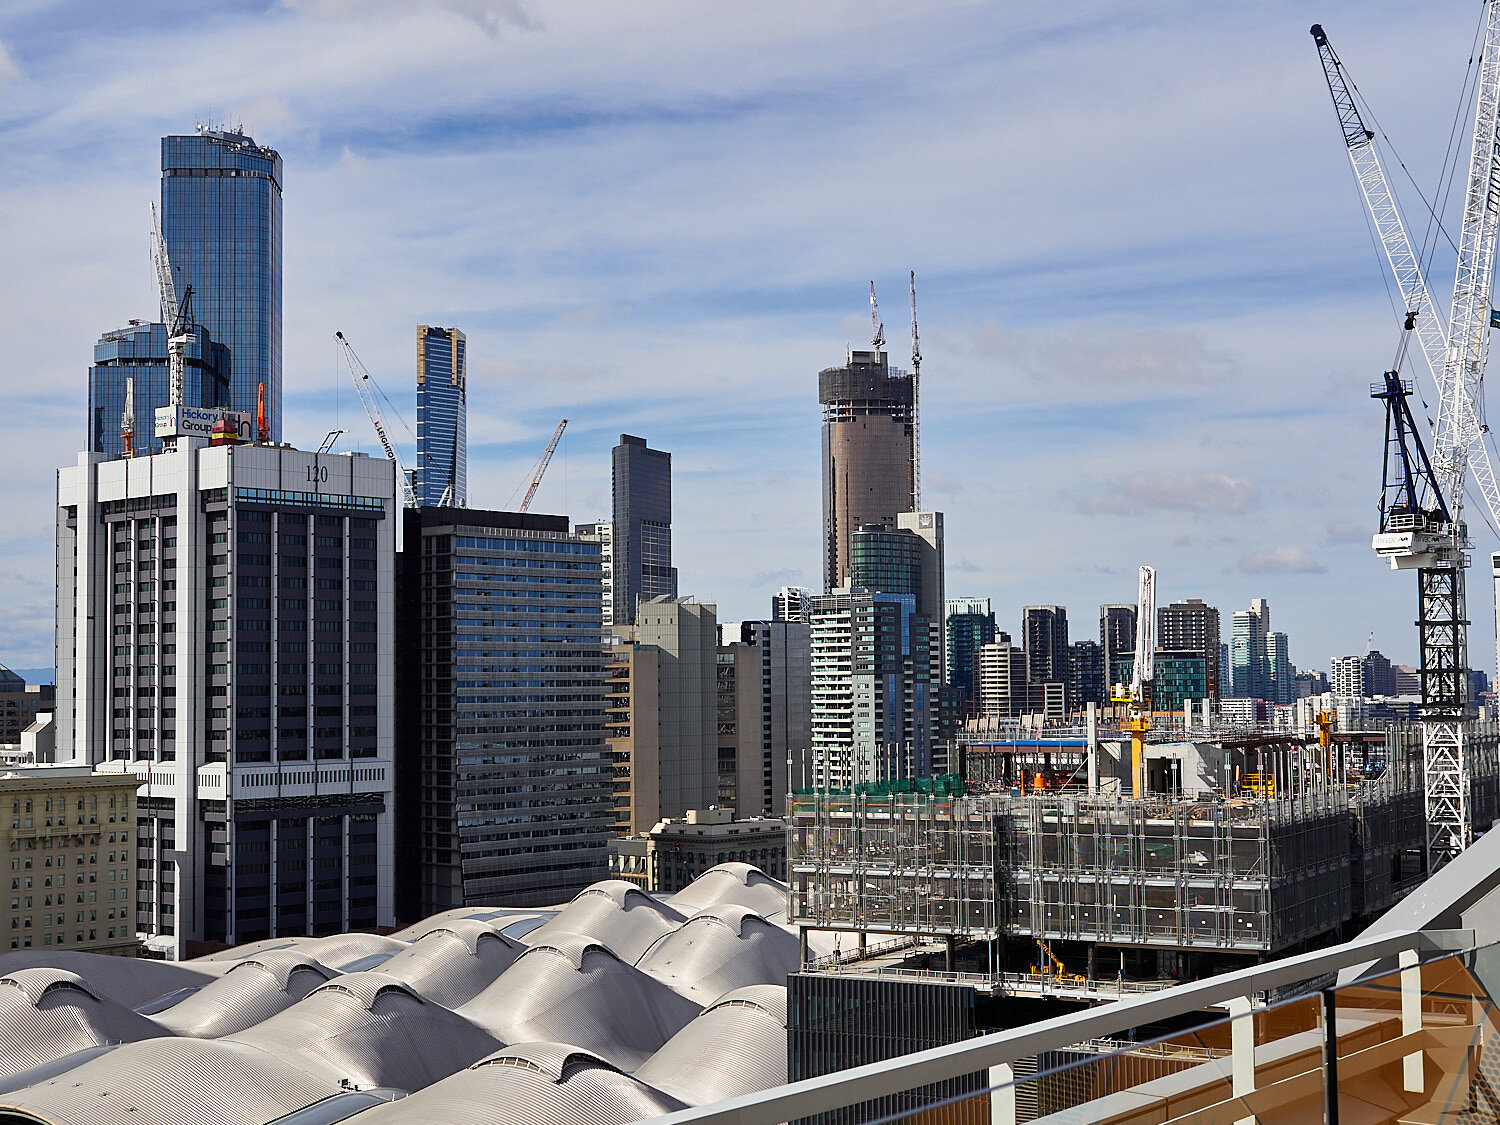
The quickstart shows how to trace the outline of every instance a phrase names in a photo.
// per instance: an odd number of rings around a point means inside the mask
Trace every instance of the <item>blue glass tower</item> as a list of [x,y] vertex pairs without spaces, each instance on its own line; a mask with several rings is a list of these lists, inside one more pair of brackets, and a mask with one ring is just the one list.
[[466,336],[459,330],[420,325],[417,330],[417,462],[414,485],[418,506],[438,506],[451,486],[450,506],[467,507],[466,474]]
[[195,135],[162,138],[162,230],[179,288],[193,286],[193,317],[228,354],[228,398],[218,404],[254,413],[259,383],[266,384],[267,420],[272,441],[282,440],[282,159],[274,150],[258,145],[245,134],[201,127]]
[[[154,410],[168,404],[169,377],[167,327],[162,324],[135,323],[102,335],[94,348],[94,363],[88,377],[89,415],[88,450],[115,458],[122,455],[121,423],[127,380],[134,379],[134,448],[137,456],[162,452],[162,441],[154,437]],[[212,341],[206,328],[196,327],[185,354],[184,406],[216,407],[227,401],[227,350]]]

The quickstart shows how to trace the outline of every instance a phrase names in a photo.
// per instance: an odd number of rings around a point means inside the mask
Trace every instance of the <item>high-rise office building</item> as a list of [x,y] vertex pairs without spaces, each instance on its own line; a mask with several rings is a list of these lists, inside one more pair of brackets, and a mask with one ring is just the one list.
[[162,138],[161,227],[179,290],[192,286],[192,316],[228,354],[228,398],[218,403],[238,411],[255,412],[259,385],[265,384],[267,420],[272,442],[282,440],[283,309],[282,304],[282,159],[276,151],[257,144],[245,133],[201,126],[195,134]]
[[987,718],[1014,718],[1027,712],[1029,679],[1027,655],[1023,649],[1014,645],[1006,638],[976,649],[974,661],[975,702],[977,715]]
[[708,809],[719,802],[719,741],[716,732],[718,630],[715,605],[662,596],[639,604],[635,625],[613,627],[614,642],[607,651],[610,660],[606,732],[613,768],[614,827],[620,836],[645,834],[662,818],[680,818],[690,809]]
[[739,818],[784,816],[788,786],[803,787],[810,783],[811,711],[811,652],[810,625],[800,621],[750,621],[721,625],[718,655],[718,706],[720,805],[733,809]]
[[1363,694],[1368,697],[1396,695],[1394,671],[1391,661],[1378,650],[1372,650],[1364,658],[1362,664]]
[[1295,670],[1290,660],[1288,635],[1283,632],[1271,632],[1266,639],[1266,659],[1267,677],[1265,698],[1271,703],[1284,704],[1294,702],[1296,697],[1293,679]]
[[850,549],[853,533],[870,524],[895,529],[898,514],[914,510],[913,419],[913,393],[910,375],[889,367],[885,351],[851,351],[844,366],[825,369],[819,373],[819,399],[823,408],[822,467],[824,586],[828,591],[851,585]]
[[465,905],[543,905],[564,901],[607,873],[607,848],[613,837],[609,761],[604,739],[598,544],[570,534],[567,517],[439,507],[407,509],[400,571],[399,644],[409,663],[400,688],[402,915],[406,920]]
[[0,745],[20,745],[22,733],[35,721],[38,713],[54,712],[56,699],[55,686],[51,684],[29,684],[18,674],[0,664]]
[[1267,648],[1267,639],[1270,633],[1270,611],[1266,599],[1253,599],[1248,610],[1233,613],[1230,653],[1231,694],[1235,698],[1270,699],[1272,677]]
[[613,625],[633,624],[637,603],[660,597],[677,597],[677,571],[672,567],[671,532],[671,453],[650,449],[643,438],[622,434],[618,445],[612,450],[613,543]]
[[[136,456],[163,452],[163,441],[154,435],[155,410],[169,404],[169,366],[167,328],[164,324],[135,323],[102,335],[94,349],[94,363],[88,374],[89,421],[87,450],[113,458],[123,455],[122,418],[129,381],[133,400],[133,445]],[[186,406],[213,407],[227,403],[229,363],[227,349],[213,342],[205,328],[196,326],[185,351],[183,401]]]
[[184,437],[178,451],[124,461],[87,453],[57,475],[56,760],[135,772],[141,780],[136,864],[140,881],[136,925],[150,949],[172,957],[280,935],[333,933],[393,924],[394,596],[396,485],[392,463],[358,454],[324,455],[268,445],[219,445]]
[[1029,676],[1032,682],[1054,682],[1067,683],[1069,678],[1069,635],[1066,606],[1028,606],[1023,609],[1022,640],[1028,659]]
[[914,535],[919,542],[920,581],[918,590],[917,611],[931,622],[931,651],[934,661],[930,679],[935,689],[945,683],[946,627],[945,537],[943,512],[928,511],[897,513],[897,527]]
[[1171,652],[1197,652],[1204,655],[1207,670],[1209,698],[1218,699],[1221,688],[1219,677],[1220,616],[1217,609],[1204,603],[1201,599],[1192,598],[1157,608],[1157,646],[1159,650]]
[[997,625],[989,598],[959,598],[946,600],[945,658],[947,682],[961,688],[966,700],[972,702],[975,697],[974,674],[974,656],[979,647],[996,642]]
[[1103,654],[1106,692],[1115,685],[1129,682],[1122,677],[1119,661],[1134,651],[1137,620],[1137,606],[1133,604],[1109,604],[1100,606],[1100,643]]
[[813,597],[811,606],[812,784],[841,787],[854,783],[910,776],[927,776],[932,766],[932,623],[917,612],[915,596],[862,589],[844,590]]
[[798,586],[783,586],[773,595],[771,621],[800,621],[806,624],[809,620],[809,602],[813,592],[809,588]]
[[[1180,711],[1186,702],[1196,704],[1208,696],[1208,667],[1212,662],[1200,651],[1172,651],[1158,648],[1154,654],[1154,670],[1151,688],[1152,705],[1154,709],[1164,711]],[[1134,653],[1123,658],[1121,667],[1128,683],[1133,674]]]
[[414,491],[419,506],[467,506],[466,336],[461,330],[420,325],[417,329],[417,463],[414,473]]

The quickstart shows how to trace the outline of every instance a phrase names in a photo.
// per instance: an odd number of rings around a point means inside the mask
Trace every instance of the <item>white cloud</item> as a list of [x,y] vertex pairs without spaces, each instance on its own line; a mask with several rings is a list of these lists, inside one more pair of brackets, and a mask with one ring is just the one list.
[[1303,549],[1289,546],[1279,546],[1268,550],[1247,554],[1240,560],[1240,568],[1244,573],[1252,575],[1279,574],[1324,574],[1327,570]]
[[1259,490],[1252,481],[1219,474],[1184,471],[1139,471],[1127,474],[1123,480],[1101,492],[1082,497],[1075,504],[1076,511],[1085,515],[1115,514],[1126,517],[1138,516],[1144,512],[1183,512],[1194,516],[1241,515],[1259,504]]
[[17,65],[13,60],[4,42],[0,40],[0,86],[3,86],[22,77],[22,73]]

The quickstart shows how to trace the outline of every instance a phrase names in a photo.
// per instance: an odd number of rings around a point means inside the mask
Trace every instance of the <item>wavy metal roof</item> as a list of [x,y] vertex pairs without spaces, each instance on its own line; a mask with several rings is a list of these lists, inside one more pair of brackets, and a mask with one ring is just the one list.
[[735,904],[748,907],[768,919],[785,912],[788,901],[787,886],[751,865],[741,862],[728,862],[709,869],[681,891],[666,900],[668,904],[685,916],[720,905]]
[[800,953],[798,939],[742,905],[721,905],[694,916],[677,929],[658,939],[637,963],[637,968],[705,1007],[733,989],[756,984],[784,984],[788,975],[798,969]]
[[76,973],[60,969],[31,968],[18,970],[0,978],[0,1075],[13,1075],[87,1049],[111,1043],[129,1042],[171,1034],[150,1020],[113,1001],[100,999]]
[[637,1080],[690,1105],[705,1104],[766,1089],[787,1082],[786,991],[785,986],[755,985],[732,991],[688,1024],[634,1073]]
[[[704,897],[717,903],[690,920],[624,882],[599,883],[556,912],[473,909],[446,912],[392,937],[364,934],[272,939],[184,965],[50,950],[0,959],[0,1122],[33,1121],[56,1125],[266,1125],[290,1114],[298,1125],[329,1125],[359,1111],[359,1124],[493,1122],[513,1125],[621,1125],[784,1078],[786,1063],[782,977],[797,940],[733,899],[733,886],[763,895],[765,884],[730,870],[718,874]],[[534,928],[523,944],[503,931]],[[779,982],[743,989],[746,980]],[[636,1067],[655,1080],[631,1078]]]
[[520,937],[526,944],[534,946],[548,942],[556,934],[566,932],[585,935],[603,944],[627,962],[635,962],[656,939],[680,926],[687,916],[658,901],[634,885],[620,880],[606,880],[594,884],[581,892],[551,920]]
[[495,981],[528,947],[503,935],[487,923],[471,919],[452,919],[443,927],[433,929],[381,964],[379,972],[406,983],[423,998],[454,1008],[473,998]]
[[564,1043],[535,1042],[497,1052],[455,1075],[406,1099],[367,1111],[358,1118],[359,1125],[432,1125],[439,1122],[481,1123],[494,1125],[628,1125],[683,1108],[685,1104],[618,1071],[599,1057]]
[[305,999],[256,1026],[223,1040],[251,1045],[335,1084],[346,1081],[360,1087],[386,1087],[409,1091],[421,1089],[503,1046],[502,1042],[440,1004],[423,1000],[410,986],[383,973],[374,971],[345,975],[318,988]]
[[336,1093],[339,1088],[251,1046],[226,1041],[167,1038],[127,1044],[35,1085],[0,1095],[0,1121],[7,1113],[54,1125],[208,1125],[261,1125]]
[[216,1038],[249,1028],[295,1004],[337,974],[309,956],[293,950],[265,950],[253,958],[237,962],[221,977],[152,1017],[155,1022],[175,1034],[200,1038]]
[[576,934],[558,933],[549,942],[529,949],[486,990],[457,1011],[509,1044],[537,1041],[563,1042],[593,1052],[623,1070],[633,1070],[699,1012],[700,1007],[619,958],[601,944]]

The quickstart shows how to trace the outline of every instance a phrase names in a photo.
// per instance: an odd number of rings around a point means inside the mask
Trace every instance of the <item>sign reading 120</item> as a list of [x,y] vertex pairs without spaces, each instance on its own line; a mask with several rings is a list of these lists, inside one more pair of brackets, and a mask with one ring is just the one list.
[[307,480],[310,482],[321,482],[325,483],[328,479],[328,468],[324,466],[309,465],[306,470],[307,474]]

